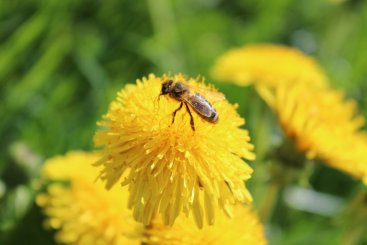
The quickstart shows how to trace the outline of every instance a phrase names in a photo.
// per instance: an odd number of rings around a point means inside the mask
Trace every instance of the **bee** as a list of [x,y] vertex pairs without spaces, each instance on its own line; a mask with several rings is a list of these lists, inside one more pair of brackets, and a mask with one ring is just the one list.
[[[190,107],[202,118],[207,122],[214,123],[218,122],[219,116],[218,112],[215,109],[208,101],[204,96],[199,93],[193,91],[189,85],[183,82],[177,81],[176,83],[172,80],[168,80],[162,84],[161,91],[159,96],[168,94],[172,98],[180,102],[179,106],[172,114],[172,124],[174,123],[175,117],[177,112],[182,109],[183,105],[185,105],[186,109],[189,114],[190,118],[190,124],[193,131],[195,131],[194,119],[191,112]],[[221,100],[225,96],[219,95]]]

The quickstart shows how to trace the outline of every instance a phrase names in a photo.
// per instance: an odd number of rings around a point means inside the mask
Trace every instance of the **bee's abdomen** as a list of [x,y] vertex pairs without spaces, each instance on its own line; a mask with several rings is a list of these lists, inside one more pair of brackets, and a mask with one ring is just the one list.
[[189,97],[188,101],[189,103],[196,112],[205,120],[212,123],[216,123],[217,122],[219,118],[219,114],[218,113],[215,109],[204,97],[197,93],[193,94],[195,95]]

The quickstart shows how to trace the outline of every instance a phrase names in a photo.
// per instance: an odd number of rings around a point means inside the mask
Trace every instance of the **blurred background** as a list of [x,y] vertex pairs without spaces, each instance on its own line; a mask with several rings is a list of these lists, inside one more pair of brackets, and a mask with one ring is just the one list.
[[[253,89],[218,83],[210,78],[209,71],[216,58],[228,49],[254,43],[270,43],[283,44],[296,47],[316,58],[329,76],[335,87],[345,90],[348,97],[356,99],[360,106],[360,112],[367,117],[367,1],[357,0],[274,0],[270,1],[260,0],[148,0],[144,1],[98,0],[27,0],[0,0],[0,113],[0,244],[23,244],[26,240],[36,244],[53,244],[53,232],[44,230],[42,226],[42,213],[33,203],[40,168],[44,159],[74,149],[92,150],[93,146],[92,138],[96,127],[96,123],[107,110],[108,104],[123,86],[151,73],[157,74],[182,72],[190,76],[203,75],[223,91],[231,102],[240,104],[239,111],[247,120],[247,125],[256,143],[256,117],[261,116],[261,110],[252,104],[258,99]],[[311,199],[319,194],[335,207],[330,212],[301,208],[303,204],[297,204],[295,196],[304,193],[300,186],[288,189],[283,196],[283,204],[277,207],[277,212],[267,230],[271,244],[336,244],[343,229],[342,219],[333,216],[353,195],[360,187],[360,183],[336,171],[320,165],[306,182],[316,191],[309,194]],[[260,160],[251,164],[258,169],[250,183],[255,196],[264,180]]]

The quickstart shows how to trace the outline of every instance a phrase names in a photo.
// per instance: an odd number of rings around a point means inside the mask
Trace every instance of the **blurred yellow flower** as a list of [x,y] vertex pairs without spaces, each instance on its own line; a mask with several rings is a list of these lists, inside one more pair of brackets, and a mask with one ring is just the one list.
[[230,81],[238,85],[243,86],[254,84],[256,85],[260,84],[272,87],[286,83],[291,84],[295,82],[302,82],[310,84],[317,87],[323,87],[328,83],[328,79],[322,70],[312,57],[307,56],[297,49],[281,45],[265,44],[256,44],[230,50],[218,58],[212,69],[212,76],[218,80],[223,80]]
[[42,208],[47,217],[46,224],[50,228],[57,229],[56,238],[57,242],[67,244],[141,244],[143,226],[133,220],[131,211],[126,207],[127,203],[127,191],[122,191],[116,188],[107,192],[101,182],[94,183],[98,170],[90,164],[98,160],[99,156],[95,154],[82,152],[71,152],[66,155],[52,158],[45,163],[42,173],[43,181],[48,182],[47,188],[46,192],[38,195],[36,201]]
[[224,100],[212,104],[219,114],[219,121],[215,124],[205,121],[196,113],[192,112],[196,131],[191,130],[189,113],[184,109],[180,110],[175,117],[175,121],[172,125],[172,114],[178,106],[179,102],[167,96],[163,96],[158,100],[161,89],[162,83],[170,79],[174,81],[184,81],[189,84],[212,90],[213,89],[194,79],[188,79],[182,75],[157,77],[151,74],[148,78],[138,79],[135,85],[128,85],[118,93],[117,99],[111,104],[108,112],[100,123],[101,129],[96,133],[95,142],[97,146],[102,146],[102,157],[97,165],[103,165],[104,169],[101,173],[101,177],[106,183],[106,187],[110,188],[117,183],[128,186],[130,192],[129,201],[129,207],[133,209],[135,219],[148,225],[153,217],[160,213],[166,225],[172,225],[178,215],[182,212],[187,214],[192,213],[197,225],[202,228],[205,216],[208,224],[213,224],[215,220],[215,211],[218,206],[230,215],[230,208],[235,202],[247,203],[252,200],[250,195],[243,182],[250,178],[252,170],[242,159],[254,159],[253,147],[249,142],[250,138],[247,130],[240,128],[244,124],[244,120],[237,114],[235,107]]
[[363,180],[367,184],[367,133],[359,129],[364,125],[364,118],[356,113],[356,103],[351,100],[345,100],[343,93],[328,88],[320,89],[315,89],[299,84],[292,86],[279,86],[275,89],[271,89],[266,86],[262,86],[258,88],[260,94],[275,112],[282,128],[287,136],[294,140],[299,150],[304,151],[309,159],[316,158],[323,160],[326,164]]
[[329,89],[327,77],[314,59],[293,48],[279,45],[257,44],[231,50],[220,57],[212,69],[213,76],[220,80],[227,80],[242,86],[254,84],[260,94],[275,112],[286,135],[294,140],[300,150],[306,153],[307,157],[321,159],[330,166],[362,179],[367,183],[367,140],[366,133],[359,130],[364,124],[364,118],[356,115],[356,107],[354,101],[345,101],[342,93]]
[[259,245],[267,244],[264,234],[264,229],[262,225],[259,221],[256,215],[252,212],[250,208],[240,205],[236,205],[234,212],[235,213],[234,218],[231,219],[223,214],[219,214],[215,225],[211,226],[207,226],[200,230],[195,226],[193,225],[193,221],[184,215],[179,216],[175,224],[171,227],[163,225],[159,220],[153,221],[151,226],[145,231],[147,244],[152,245],[203,245],[207,244],[216,245],[221,245],[225,244],[238,245],[250,244]]

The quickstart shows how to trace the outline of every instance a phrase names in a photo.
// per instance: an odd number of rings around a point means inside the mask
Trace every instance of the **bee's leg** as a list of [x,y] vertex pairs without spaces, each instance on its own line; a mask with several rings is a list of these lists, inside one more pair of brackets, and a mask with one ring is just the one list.
[[190,116],[190,124],[193,131],[195,131],[194,120],[188,105],[187,104],[186,102],[185,104],[186,108]]
[[175,117],[177,112],[182,108],[183,104],[183,102],[181,102],[179,107],[173,112],[172,117],[172,123],[171,124],[175,123],[174,122]]
[[160,101],[160,97],[164,94],[160,93],[157,99],[158,103]]

